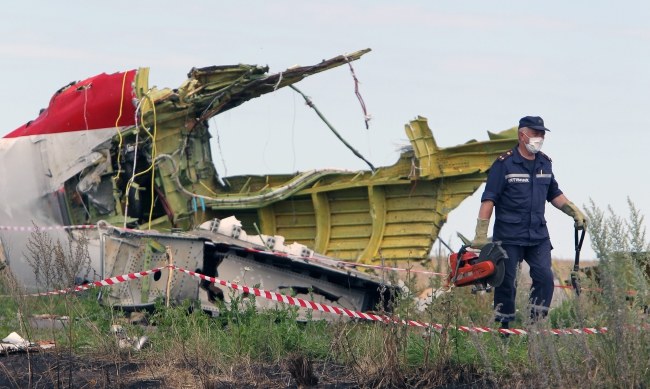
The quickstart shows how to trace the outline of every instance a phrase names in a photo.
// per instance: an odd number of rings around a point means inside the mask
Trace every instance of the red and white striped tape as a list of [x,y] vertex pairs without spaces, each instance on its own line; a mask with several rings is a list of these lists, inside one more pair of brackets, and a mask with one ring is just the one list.
[[[380,322],[406,325],[415,327],[430,328],[439,331],[446,329],[444,325],[437,323],[429,323],[413,320],[408,320],[382,315],[361,312],[306,300],[260,289],[243,286],[171,265],[172,268],[179,271],[209,282],[217,284],[245,293],[290,305],[348,317],[356,319],[361,319]],[[448,326],[447,328],[469,333],[499,333],[515,335],[527,335],[529,331],[522,329],[497,329],[486,327],[456,326]],[[542,334],[567,335],[574,334],[598,334],[608,332],[606,327],[598,328],[560,329],[541,330],[535,332]]]
[[91,288],[105,286],[109,286],[144,277],[160,271],[169,267],[169,265],[136,273],[131,273],[112,277],[102,280],[64,289],[32,294],[29,296],[38,296],[57,295],[87,290]]
[[[38,296],[57,295],[86,290],[96,287],[109,286],[144,277],[169,268],[212,283],[217,284],[242,292],[286,304],[356,319],[361,319],[391,324],[398,324],[422,328],[428,328],[438,331],[449,329],[469,333],[497,333],[515,335],[526,335],[531,333],[524,329],[509,329],[472,326],[447,326],[437,323],[430,323],[362,312],[315,302],[274,292],[267,291],[259,288],[254,288],[240,285],[208,276],[173,265],[169,265],[149,270],[117,276],[65,289],[34,294],[30,296]],[[603,334],[609,330],[605,327],[596,328],[553,329],[534,331],[538,334],[567,335],[594,334]]]
[[33,232],[39,230],[43,231],[58,230],[70,230],[93,229],[98,227],[95,225],[71,225],[65,226],[61,225],[51,226],[39,226],[37,227],[33,226],[29,227],[25,226],[4,226],[0,225],[0,231],[8,231],[29,232]]

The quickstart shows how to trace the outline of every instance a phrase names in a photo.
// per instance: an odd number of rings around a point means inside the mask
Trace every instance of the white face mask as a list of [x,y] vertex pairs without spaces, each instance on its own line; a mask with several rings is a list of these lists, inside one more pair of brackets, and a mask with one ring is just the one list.
[[538,153],[541,149],[544,141],[544,138],[540,137],[530,137],[526,134],[524,132],[524,134],[528,139],[529,140],[527,144],[525,144],[526,149],[530,152],[534,154]]

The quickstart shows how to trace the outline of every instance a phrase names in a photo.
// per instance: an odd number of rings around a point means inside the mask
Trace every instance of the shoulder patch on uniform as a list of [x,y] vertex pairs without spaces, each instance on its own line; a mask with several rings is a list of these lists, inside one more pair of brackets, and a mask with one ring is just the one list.
[[513,153],[512,150],[508,150],[508,151],[500,155],[497,159],[501,161],[503,161],[511,156],[512,156]]
[[546,158],[548,161],[552,162],[552,160],[549,156],[544,153],[540,151],[539,154]]

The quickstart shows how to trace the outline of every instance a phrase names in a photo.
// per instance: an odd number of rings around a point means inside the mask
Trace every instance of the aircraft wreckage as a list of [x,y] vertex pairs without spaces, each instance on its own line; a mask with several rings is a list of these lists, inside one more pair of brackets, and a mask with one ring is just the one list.
[[[208,119],[256,97],[299,82],[303,78],[359,59],[368,49],[326,60],[311,66],[290,68],[278,74],[268,74],[268,68],[254,65],[215,66],[191,69],[185,82],[176,89],[148,88],[148,68],[100,75],[62,87],[38,117],[0,139],[0,225],[0,257],[4,257],[13,273],[26,285],[35,288],[34,269],[26,265],[27,226],[45,227],[56,238],[87,237],[91,260],[90,281],[167,265],[169,247],[176,265],[208,275],[258,286],[271,291],[294,293],[310,299],[356,310],[372,310],[381,299],[380,278],[340,265],[340,261],[375,263],[381,260],[425,260],[449,212],[480,187],[493,160],[517,141],[514,129],[489,134],[489,139],[441,149],[436,143],[425,118],[419,117],[404,126],[412,147],[403,149],[395,164],[363,171],[314,170],[292,174],[219,177],[213,164]],[[146,307],[165,294],[167,277],[149,277],[114,286],[103,294],[106,301],[119,306]],[[203,300],[228,299],[229,292],[178,274],[171,281],[171,300],[198,299],[201,292]],[[98,228],[79,231],[65,226],[94,225]]]

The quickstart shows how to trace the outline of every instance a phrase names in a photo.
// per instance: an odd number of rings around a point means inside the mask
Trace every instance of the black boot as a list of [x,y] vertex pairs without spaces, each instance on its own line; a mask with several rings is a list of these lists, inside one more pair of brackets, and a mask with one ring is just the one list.
[[[501,322],[501,329],[509,329],[509,322]],[[511,335],[509,333],[499,332],[500,336],[503,338],[507,338]]]

